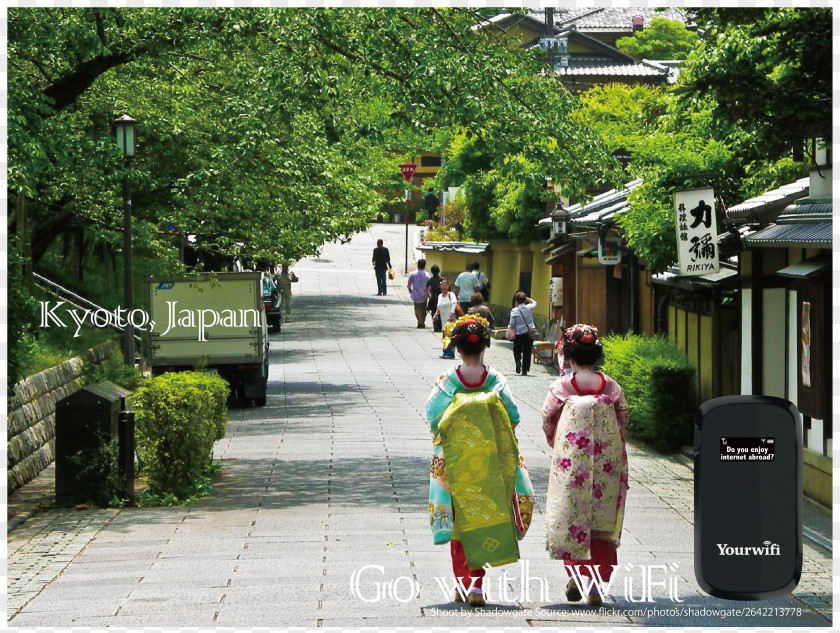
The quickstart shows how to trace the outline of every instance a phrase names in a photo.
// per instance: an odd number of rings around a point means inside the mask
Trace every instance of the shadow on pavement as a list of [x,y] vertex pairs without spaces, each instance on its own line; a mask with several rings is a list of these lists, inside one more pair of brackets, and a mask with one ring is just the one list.
[[[424,457],[408,457],[394,456],[387,459],[373,460],[363,457],[328,459],[221,459],[222,470],[214,483],[214,491],[190,508],[153,508],[141,510],[132,510],[131,525],[161,523],[161,514],[171,510],[173,514],[182,515],[187,512],[259,508],[265,510],[299,509],[308,505],[336,504],[395,510],[399,508],[424,511],[428,503],[428,474],[429,460]],[[108,529],[119,530],[122,525],[114,524]]]

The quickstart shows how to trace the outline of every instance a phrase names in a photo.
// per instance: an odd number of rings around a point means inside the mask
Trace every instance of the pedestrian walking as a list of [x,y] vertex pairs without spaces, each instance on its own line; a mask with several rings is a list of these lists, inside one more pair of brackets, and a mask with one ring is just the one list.
[[536,301],[528,297],[524,291],[518,291],[513,297],[513,307],[510,316],[508,331],[513,333],[513,351],[516,368],[516,373],[526,376],[530,370],[533,342],[535,335],[536,327],[533,321],[533,312],[537,305]]
[[472,270],[472,265],[469,265],[465,271],[459,274],[454,283],[455,291],[462,309],[465,313],[469,309],[471,297],[476,290],[478,281],[476,276]]
[[292,283],[298,282],[298,277],[292,272],[290,273],[288,265],[281,265],[281,273],[276,279],[277,290],[279,294],[281,304],[280,306],[283,320],[290,323],[292,314]]
[[[454,322],[458,316],[458,311],[460,307],[454,294],[450,290],[450,285],[447,279],[441,279],[440,286],[441,291],[438,297],[437,308],[433,320],[437,319],[444,325],[443,329],[444,333],[443,340],[447,341],[447,334],[445,330],[445,324]],[[455,355],[452,343],[445,345],[441,358],[454,359]]]
[[414,309],[417,322],[417,328],[424,328],[427,308],[427,294],[426,285],[430,277],[425,270],[426,262],[424,258],[417,261],[417,270],[409,276],[407,287],[414,305]]
[[491,285],[489,280],[485,274],[480,271],[480,262],[476,262],[472,264],[472,270],[477,279],[477,290],[482,294],[484,303],[490,301],[490,293]]
[[428,301],[428,310],[432,318],[433,332],[442,332],[442,324],[440,318],[436,317],[438,298],[441,292],[441,285],[440,268],[436,265],[432,265],[430,269],[432,275],[427,282],[426,289]]
[[424,199],[424,207],[427,213],[429,219],[438,222],[437,210],[439,202],[437,196],[434,192],[433,187],[429,187]]
[[372,264],[374,268],[375,272],[378,290],[377,296],[382,296],[387,295],[387,284],[386,286],[387,272],[392,268],[389,251],[384,245],[383,239],[377,239],[377,246],[373,251]]
[[574,603],[585,595],[588,605],[601,606],[603,598],[594,580],[596,568],[604,582],[608,582],[617,559],[628,486],[627,454],[624,430],[628,420],[628,409],[621,388],[615,380],[592,368],[602,355],[602,348],[597,329],[593,325],[577,324],[565,330],[564,355],[573,372],[560,376],[550,386],[542,409],[543,431],[552,451],[549,481],[546,500],[547,546],[551,559],[562,560],[570,577],[565,596]]
[[533,509],[533,488],[519,452],[514,430],[521,417],[505,378],[501,373],[482,363],[483,353],[490,340],[490,325],[479,316],[467,315],[455,321],[452,338],[463,363],[439,377],[426,403],[426,414],[434,445],[430,473],[429,503],[430,521],[435,544],[449,544],[456,584],[455,600],[478,606],[485,604],[482,586],[486,566],[499,566],[519,561],[518,540],[523,537],[530,523]]
[[484,305],[484,298],[480,292],[474,292],[471,298],[468,314],[475,314],[487,320],[491,329],[494,327],[494,317],[492,311],[488,306]]

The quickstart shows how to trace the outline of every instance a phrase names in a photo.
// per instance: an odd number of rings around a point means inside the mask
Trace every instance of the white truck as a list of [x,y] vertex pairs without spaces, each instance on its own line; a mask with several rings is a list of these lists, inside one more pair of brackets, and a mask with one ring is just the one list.
[[150,277],[145,282],[147,312],[150,320],[146,334],[147,358],[154,376],[170,371],[191,370],[198,364],[226,379],[233,393],[244,407],[253,401],[258,406],[265,406],[268,372],[268,335],[262,293],[264,275],[260,272],[223,273],[219,272],[180,278]]

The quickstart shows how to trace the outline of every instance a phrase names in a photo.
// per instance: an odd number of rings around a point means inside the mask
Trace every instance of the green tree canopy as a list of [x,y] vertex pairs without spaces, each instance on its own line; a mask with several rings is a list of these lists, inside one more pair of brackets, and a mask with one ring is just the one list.
[[683,23],[678,21],[654,17],[646,27],[632,36],[616,40],[616,46],[620,51],[637,59],[664,60],[678,60],[685,59],[698,43],[698,37],[696,32],[688,30]]
[[715,117],[748,132],[757,149],[767,158],[778,159],[789,156],[792,150],[802,150],[803,140],[814,137],[831,138],[832,96],[832,10],[828,8],[762,8],[758,9],[696,9],[697,24],[708,24],[702,45],[687,60],[678,94],[683,107],[689,110],[703,110],[709,102]]
[[470,9],[79,9],[12,9],[9,13],[9,103],[10,201],[20,192],[28,196],[33,228],[33,256],[36,260],[65,231],[79,229],[119,249],[120,183],[126,170],[111,137],[109,121],[126,112],[138,120],[139,151],[131,166],[136,243],[151,256],[175,256],[166,225],[213,242],[227,253],[290,260],[316,253],[327,240],[344,239],[367,227],[382,203],[381,190],[401,182],[396,164],[407,137],[433,139],[441,129],[456,127],[474,136],[491,138],[501,156],[521,153],[574,175],[579,187],[604,179],[607,168],[596,145],[567,120],[570,98],[556,84],[539,77],[544,62],[535,52],[509,48],[497,35],[474,28],[483,18]]
[[580,95],[583,107],[575,112],[575,119],[596,133],[610,152],[624,150],[632,153],[636,145],[642,141],[657,128],[671,101],[665,90],[659,86],[637,85],[615,83],[604,86],[597,86]]

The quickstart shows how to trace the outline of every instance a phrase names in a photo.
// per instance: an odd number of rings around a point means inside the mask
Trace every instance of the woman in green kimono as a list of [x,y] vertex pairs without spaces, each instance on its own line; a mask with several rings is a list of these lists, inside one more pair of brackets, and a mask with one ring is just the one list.
[[530,523],[533,506],[533,489],[513,432],[521,417],[504,376],[482,363],[483,353],[490,341],[490,329],[486,320],[475,315],[465,315],[456,321],[451,337],[463,363],[439,377],[426,403],[427,418],[433,438],[434,449],[430,472],[429,513],[435,544],[450,543],[453,568],[458,585],[455,600],[479,606],[484,604],[482,581],[486,566],[498,566],[519,561],[518,540],[523,537]]

